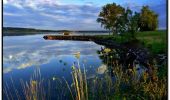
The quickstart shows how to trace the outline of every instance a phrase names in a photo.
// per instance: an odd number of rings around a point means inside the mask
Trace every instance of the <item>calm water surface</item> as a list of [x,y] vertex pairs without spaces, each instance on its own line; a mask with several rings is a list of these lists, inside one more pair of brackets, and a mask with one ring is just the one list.
[[[15,89],[17,89],[22,96],[23,90],[21,85],[21,80],[26,83],[26,82],[30,82],[30,80],[34,72],[37,68],[40,69],[40,74],[44,81],[48,83],[50,79],[53,83],[53,78],[63,79],[63,76],[67,81],[70,86],[72,83],[72,76],[71,74],[72,70],[72,66],[73,64],[77,65],[78,60],[79,61],[81,70],[82,69],[86,69],[87,80],[88,79],[92,79],[99,76],[99,77],[109,70],[103,63],[104,63],[101,57],[99,58],[100,55],[96,52],[99,50],[100,51],[103,46],[95,44],[94,42],[88,41],[75,41],[53,40],[44,40],[43,38],[44,34],[40,34],[36,35],[16,36],[4,36],[3,39],[3,88],[5,87],[7,90],[7,92],[11,92],[11,94],[16,94]],[[61,91],[60,90],[56,92],[56,91],[52,89],[51,92],[52,97],[50,98],[56,99],[57,97],[56,93]],[[81,58],[77,59],[74,54],[78,52],[80,52],[80,57]],[[61,100],[65,100],[67,97],[66,98],[62,98]],[[48,86],[44,89],[48,90]],[[143,72],[139,70],[139,73]],[[54,83],[54,86],[56,86],[56,83]]]
[[7,36],[3,37],[3,82],[6,83],[12,78],[16,84],[20,81],[17,81],[21,79],[28,81],[33,73],[36,67],[39,67],[41,72],[42,77],[45,78],[60,77],[64,77],[69,81],[71,81],[71,67],[77,60],[75,56],[74,57],[74,53],[79,52],[80,52],[80,64],[82,69],[84,65],[87,70],[87,78],[89,78],[93,77],[98,74],[102,74],[96,70],[96,69],[102,65],[102,62],[98,56],[99,55],[95,52],[98,50],[103,46],[99,45],[98,45],[92,42],[86,41],[88,42],[77,41],[45,40],[43,38],[44,35],[28,35],[26,36]]

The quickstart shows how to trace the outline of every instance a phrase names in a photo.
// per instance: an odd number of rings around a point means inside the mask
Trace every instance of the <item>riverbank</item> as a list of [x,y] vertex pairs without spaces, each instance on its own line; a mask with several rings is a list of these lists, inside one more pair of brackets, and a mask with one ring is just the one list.
[[136,47],[142,46],[143,48],[147,48],[151,53],[155,55],[158,54],[163,54],[167,53],[167,31],[165,30],[161,30],[157,31],[151,31],[143,32],[139,32],[135,34],[138,41],[135,41],[130,39],[130,35],[129,33],[121,35],[114,34],[114,35],[97,36],[99,38],[107,40],[111,40],[117,42],[117,43],[125,45],[129,47],[134,47],[138,46]]
[[70,36],[72,35],[66,36],[48,35],[44,36],[44,39],[51,40],[67,40],[84,41],[93,41],[98,44],[107,46],[108,47],[129,48],[145,48],[149,49],[149,51],[153,54],[161,54],[166,53],[167,45],[167,40],[166,35],[167,35],[165,30],[161,30],[163,31],[156,31],[140,32],[136,33],[136,40],[134,40],[130,39],[130,34],[116,35],[117,34],[111,35],[95,35],[89,36],[91,35],[81,36],[83,35],[77,36]]
[[[148,62],[154,60],[152,59],[156,59],[159,62],[161,62],[160,65],[162,65],[162,62],[165,63],[166,63],[167,58],[167,54],[166,50],[167,46],[166,31],[150,31],[148,32],[139,32],[134,35],[136,35],[136,39],[131,39],[129,33],[124,34],[120,36],[120,35],[113,34],[115,35],[94,35],[92,36],[88,35],[84,36],[78,35],[80,36],[75,36],[67,35],[69,36],[64,36],[48,35],[44,36],[44,39],[51,40],[65,40],[84,41],[92,41],[100,45],[103,45],[108,48],[119,49],[120,49],[127,55],[130,54],[129,58],[134,58],[133,61],[136,60],[145,65],[147,65]],[[128,56],[125,56],[125,57],[126,58]]]

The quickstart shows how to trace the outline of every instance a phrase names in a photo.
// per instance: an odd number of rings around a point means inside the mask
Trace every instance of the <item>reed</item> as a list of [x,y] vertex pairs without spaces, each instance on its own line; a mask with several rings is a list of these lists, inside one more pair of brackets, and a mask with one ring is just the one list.
[[[15,88],[12,78],[11,79],[12,86],[14,90],[14,95],[10,90],[10,88],[6,82],[5,87],[3,87],[3,93],[7,99],[8,100],[23,100],[21,99],[30,100],[50,100],[52,99],[52,95],[56,95],[55,99],[59,100],[68,99],[64,96],[69,96],[69,99],[75,100],[95,100],[99,99],[104,100],[110,100],[117,99],[115,100],[127,99],[131,100],[136,99],[142,100],[145,99],[158,100],[167,99],[167,77],[165,76],[162,78],[158,78],[158,72],[157,68],[153,65],[149,65],[152,70],[152,74],[146,71],[139,76],[135,67],[131,67],[125,70],[123,70],[123,66],[116,61],[110,60],[114,62],[112,64],[108,66],[109,68],[107,69],[112,69],[112,72],[113,76],[111,76],[109,71],[105,72],[102,77],[98,76],[92,79],[87,79],[85,66],[79,66],[81,65],[79,64],[80,52],[75,55],[77,58],[77,64],[73,64],[72,69],[72,82],[74,82],[70,85],[64,77],[62,78],[53,77],[53,78],[48,80],[44,80],[41,76],[41,73],[39,68],[36,69],[33,75],[28,82],[24,82],[23,80],[20,80],[23,96],[18,93],[20,91]],[[55,88],[56,87],[58,88],[60,92],[56,92],[56,93],[51,91],[51,88]],[[44,83],[48,83],[47,89],[45,88]],[[106,53],[110,52],[109,48],[108,50],[107,48]],[[56,83],[52,85],[51,84],[51,83]],[[81,68],[83,67],[83,71]]]

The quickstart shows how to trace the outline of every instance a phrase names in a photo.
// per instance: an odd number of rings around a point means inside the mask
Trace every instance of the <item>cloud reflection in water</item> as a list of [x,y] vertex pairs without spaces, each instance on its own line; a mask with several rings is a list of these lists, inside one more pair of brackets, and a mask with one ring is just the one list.
[[51,59],[66,55],[71,55],[76,52],[81,52],[81,55],[88,56],[92,55],[96,55],[97,57],[96,50],[100,49],[101,46],[98,45],[92,42],[73,41],[60,41],[56,40],[50,41],[43,40],[42,35],[33,35],[31,36],[18,36],[4,37],[3,44],[3,73],[7,73],[15,69],[24,69],[28,67],[40,65],[44,64],[49,63]]

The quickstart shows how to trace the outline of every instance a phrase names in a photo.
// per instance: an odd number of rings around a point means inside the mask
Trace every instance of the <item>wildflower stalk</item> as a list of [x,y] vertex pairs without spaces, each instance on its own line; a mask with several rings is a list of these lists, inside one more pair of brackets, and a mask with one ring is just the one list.
[[88,100],[88,92],[87,83],[86,74],[86,70],[84,66],[84,79],[85,85],[85,89],[86,93],[85,91],[86,95],[86,100]]
[[73,100],[74,100],[74,99],[70,86],[69,86],[67,81],[66,81],[64,77],[63,76],[64,81],[65,81],[68,88],[70,92],[72,99]]

